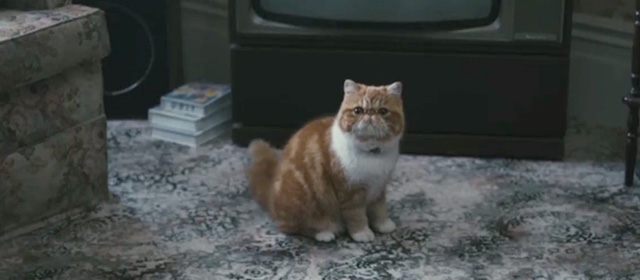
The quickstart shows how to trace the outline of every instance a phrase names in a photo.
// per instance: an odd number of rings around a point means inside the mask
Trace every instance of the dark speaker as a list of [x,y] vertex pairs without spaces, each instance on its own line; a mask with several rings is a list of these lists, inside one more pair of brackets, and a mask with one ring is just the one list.
[[102,9],[105,13],[112,50],[111,54],[103,60],[103,67],[105,98],[105,110],[108,119],[146,119],[149,109],[159,103],[160,97],[183,82],[180,13],[179,0],[74,0],[74,3]]

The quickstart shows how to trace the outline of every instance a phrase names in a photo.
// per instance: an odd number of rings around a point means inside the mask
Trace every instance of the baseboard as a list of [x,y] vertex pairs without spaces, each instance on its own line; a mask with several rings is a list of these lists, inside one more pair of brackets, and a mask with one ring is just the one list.
[[[499,158],[511,158],[545,160],[561,160],[564,156],[564,140],[559,138],[530,138],[502,137],[471,135],[449,135],[427,134],[406,134],[401,143],[401,153],[406,154],[472,157]],[[295,131],[291,129],[281,128],[251,127],[236,125],[232,131],[232,139],[234,144],[245,147],[253,140],[260,138],[270,143],[277,148],[282,148]]]

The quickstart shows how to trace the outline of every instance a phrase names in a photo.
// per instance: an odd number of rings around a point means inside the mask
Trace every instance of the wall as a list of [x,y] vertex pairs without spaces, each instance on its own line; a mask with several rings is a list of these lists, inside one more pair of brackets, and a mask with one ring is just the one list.
[[182,31],[183,45],[183,62],[185,82],[203,80],[212,82],[229,83],[230,79],[229,69],[230,65],[229,53],[227,13],[227,0],[181,0]]
[[633,21],[634,7],[634,0],[574,0],[574,10],[579,13],[583,13],[600,17],[629,21]]
[[631,50],[633,31],[632,19],[634,11],[634,0],[577,0],[573,23],[571,57],[569,107],[569,115],[586,123],[614,127],[624,127],[626,123],[627,108],[621,103],[621,99],[630,89]]

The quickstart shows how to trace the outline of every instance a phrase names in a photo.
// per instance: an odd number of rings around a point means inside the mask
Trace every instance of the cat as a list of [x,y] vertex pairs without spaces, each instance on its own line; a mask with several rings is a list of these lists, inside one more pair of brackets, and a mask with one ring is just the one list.
[[250,189],[255,200],[268,212],[282,233],[307,236],[322,242],[330,242],[346,230],[352,239],[358,242],[370,242],[376,238],[371,228],[382,234],[394,231],[397,225],[388,217],[386,202],[386,186],[389,182],[399,156],[399,143],[405,128],[401,81],[379,87],[363,84],[345,79],[343,101],[336,116],[318,118],[306,124],[291,137],[280,154],[266,142],[260,139],[254,140],[249,144],[251,163],[247,171]]

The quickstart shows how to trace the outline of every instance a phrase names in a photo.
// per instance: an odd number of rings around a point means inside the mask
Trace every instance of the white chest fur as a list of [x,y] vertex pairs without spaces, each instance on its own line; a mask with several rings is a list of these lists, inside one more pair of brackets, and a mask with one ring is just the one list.
[[[350,185],[361,184],[367,186],[367,198],[370,202],[379,196],[390,179],[398,158],[399,152],[399,139],[394,139],[388,143],[381,145],[377,143],[365,143],[359,142],[349,135],[345,133],[336,125],[333,125],[331,133],[331,147],[342,166],[347,180]],[[373,154],[366,151],[375,148],[380,148],[380,153]]]

